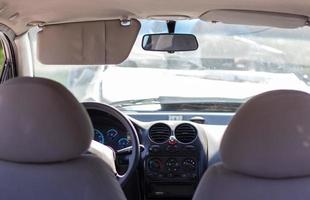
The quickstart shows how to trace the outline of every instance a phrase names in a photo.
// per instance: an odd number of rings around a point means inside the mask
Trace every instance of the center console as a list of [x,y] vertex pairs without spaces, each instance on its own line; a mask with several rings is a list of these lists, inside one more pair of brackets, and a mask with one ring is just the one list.
[[197,129],[192,124],[184,123],[175,127],[168,126],[167,124],[162,123],[158,123],[150,127],[148,137],[149,135],[148,155],[144,160],[144,174],[146,198],[149,199],[186,198],[190,199],[194,192],[198,183],[203,170],[203,163],[201,163],[202,149],[198,136]]

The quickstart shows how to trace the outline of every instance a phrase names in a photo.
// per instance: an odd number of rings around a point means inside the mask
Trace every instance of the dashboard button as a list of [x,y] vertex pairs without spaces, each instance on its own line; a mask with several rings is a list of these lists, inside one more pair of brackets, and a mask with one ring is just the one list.
[[165,194],[165,192],[159,191],[155,191],[154,194],[156,196],[164,196]]
[[149,152],[154,153],[159,153],[161,150],[159,146],[157,145],[153,145],[149,147]]
[[185,145],[185,150],[188,151],[192,152],[196,151],[196,147],[192,145],[187,145],[186,147]]
[[158,174],[157,178],[158,177],[160,179],[164,177],[163,174]]
[[178,145],[169,145],[166,149],[167,152],[173,153],[178,152]]
[[187,178],[189,176],[186,174],[181,174],[181,178]]
[[170,136],[168,143],[171,145],[173,145],[177,144],[177,140],[176,140],[175,136]]

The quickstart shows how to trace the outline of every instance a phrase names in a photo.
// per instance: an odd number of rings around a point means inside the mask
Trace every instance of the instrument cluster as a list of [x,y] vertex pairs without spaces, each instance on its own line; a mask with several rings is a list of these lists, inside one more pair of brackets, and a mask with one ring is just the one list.
[[115,128],[95,128],[94,131],[94,140],[103,144],[111,147],[116,151],[127,147],[131,145],[130,137],[128,136],[126,132],[125,133]]

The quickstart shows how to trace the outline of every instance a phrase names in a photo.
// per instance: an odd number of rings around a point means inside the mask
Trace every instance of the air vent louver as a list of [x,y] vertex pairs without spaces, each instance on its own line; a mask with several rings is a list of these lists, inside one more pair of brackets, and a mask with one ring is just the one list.
[[193,125],[189,124],[180,124],[180,125],[176,127],[175,132],[175,136],[178,141],[184,143],[190,143],[194,141],[196,139],[197,135],[197,131],[195,127]]
[[169,126],[165,124],[161,123],[157,123],[152,126],[149,131],[149,136],[152,141],[156,143],[162,143],[167,142],[171,135],[171,130]]

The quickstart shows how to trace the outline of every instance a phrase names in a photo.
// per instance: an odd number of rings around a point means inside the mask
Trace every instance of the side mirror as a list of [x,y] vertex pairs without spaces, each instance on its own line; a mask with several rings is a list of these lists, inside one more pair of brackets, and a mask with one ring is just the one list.
[[161,34],[147,34],[143,36],[142,44],[142,48],[147,51],[163,51],[171,53],[178,51],[193,51],[198,49],[198,44],[197,40],[195,36],[191,34],[177,34],[167,33],[163,33]]

